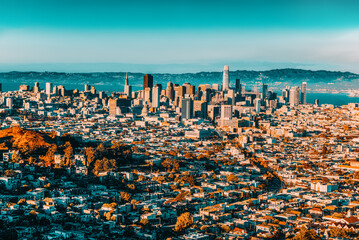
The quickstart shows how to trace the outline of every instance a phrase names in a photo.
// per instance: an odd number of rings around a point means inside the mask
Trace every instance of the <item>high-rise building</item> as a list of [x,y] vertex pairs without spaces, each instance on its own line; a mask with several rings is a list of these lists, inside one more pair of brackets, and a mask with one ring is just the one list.
[[241,93],[241,84],[240,79],[237,78],[236,80],[235,91],[237,93]]
[[229,90],[229,67],[230,66],[226,65],[224,67],[223,75],[223,79],[222,90],[225,91]]
[[181,113],[182,119],[189,119],[193,118],[193,101],[194,100],[186,98],[188,99],[182,99],[182,104]]
[[262,99],[265,99],[268,95],[268,85],[264,84],[262,84]]
[[108,106],[109,104],[109,114],[112,115],[117,115],[118,101],[117,99],[109,99]]
[[299,87],[295,86],[290,89],[289,96],[289,102],[291,107],[297,106],[299,103]]
[[52,83],[48,82],[46,84],[46,94],[49,95],[52,93],[52,87],[53,89]]
[[175,94],[174,91],[174,87],[172,82],[168,82],[166,90],[166,94],[167,98],[168,98],[173,101],[174,99]]
[[301,104],[305,104],[307,103],[306,96],[307,86],[307,82],[302,82],[301,87]]
[[231,120],[232,118],[232,105],[221,105],[221,120]]
[[6,105],[9,109],[13,109],[13,98],[10,97],[6,99]]
[[91,88],[91,87],[89,84],[85,84],[84,86],[84,90],[85,92],[89,92]]
[[132,87],[130,84],[129,86],[128,75],[126,72],[125,84],[124,89],[125,96],[126,95],[129,97],[131,97],[132,91]]
[[149,74],[147,74],[144,76],[143,85],[143,89],[145,90],[147,88],[152,88],[153,86],[153,76]]
[[65,96],[65,87],[61,85],[59,86],[58,87],[58,94],[61,96]]
[[207,119],[207,114],[208,110],[207,109],[208,107],[207,102],[199,100],[194,100],[194,117],[199,118]]
[[99,91],[99,99],[104,99],[105,97],[105,92],[103,91]]
[[146,104],[146,102],[148,103],[152,102],[152,88],[151,88],[147,87],[149,88],[144,89],[144,92],[143,95],[144,93],[143,97],[144,95],[143,99]]
[[174,88],[175,92],[175,97],[183,97],[186,92],[186,88],[183,86],[177,86]]
[[159,108],[160,106],[160,92],[161,92],[160,88],[158,84],[157,84],[153,87],[152,92],[152,107],[155,108]]
[[258,113],[260,113],[261,107],[261,99],[260,98],[256,98],[254,101],[255,111]]
[[33,90],[34,93],[36,93],[40,92],[40,87],[39,82],[35,82]]
[[219,91],[219,84],[212,84],[212,89],[218,91]]
[[91,88],[91,92],[90,90],[91,94],[95,95],[96,93],[96,91],[95,86],[92,86]]
[[2,92],[2,83],[0,83],[0,92]]

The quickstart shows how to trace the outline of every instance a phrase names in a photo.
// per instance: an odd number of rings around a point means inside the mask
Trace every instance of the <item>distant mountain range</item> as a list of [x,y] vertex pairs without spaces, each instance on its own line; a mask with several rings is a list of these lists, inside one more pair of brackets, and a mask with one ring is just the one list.
[[[349,72],[329,71],[321,70],[317,71],[298,69],[291,69],[279,69],[263,71],[250,71],[244,70],[230,71],[230,79],[232,84],[234,84],[234,79],[239,78],[243,85],[251,87],[262,82],[266,83],[275,89],[297,84],[303,81],[308,81],[308,88],[319,88],[328,87],[328,84],[334,85],[339,89],[346,89],[354,87],[359,87],[358,79],[359,75]],[[100,90],[106,90],[111,91],[115,90],[122,91],[126,72],[106,72],[84,73],[41,72],[20,72],[14,71],[8,72],[0,73],[0,81],[3,85],[4,90],[13,90],[18,89],[18,85],[24,84],[28,84],[32,85],[36,81],[42,84],[46,82],[51,82],[57,85],[63,85],[68,88],[74,88],[83,89],[82,85],[86,83],[95,85]],[[184,74],[156,73],[152,74],[154,78],[154,83],[160,83],[165,87],[169,80],[180,85],[186,82],[196,85],[208,83],[209,84],[217,83],[221,84],[222,80],[222,72],[200,72],[196,73],[182,73]],[[135,90],[140,89],[142,85],[143,77],[145,73],[128,73],[130,85],[133,85]],[[335,84],[341,82],[340,86]],[[333,86],[329,86],[331,89]]]

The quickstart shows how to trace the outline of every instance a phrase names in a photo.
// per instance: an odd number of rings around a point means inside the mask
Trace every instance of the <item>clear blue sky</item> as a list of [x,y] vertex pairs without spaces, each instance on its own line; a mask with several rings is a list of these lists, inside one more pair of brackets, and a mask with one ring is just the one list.
[[230,64],[231,69],[263,69],[287,67],[299,67],[313,69],[346,70],[359,73],[359,1],[350,0],[314,0],[310,1],[304,0],[252,0],[214,1],[208,0],[156,1],[116,0],[0,0],[0,71],[17,70],[95,71],[149,71],[182,72],[208,70],[220,71],[223,64]]

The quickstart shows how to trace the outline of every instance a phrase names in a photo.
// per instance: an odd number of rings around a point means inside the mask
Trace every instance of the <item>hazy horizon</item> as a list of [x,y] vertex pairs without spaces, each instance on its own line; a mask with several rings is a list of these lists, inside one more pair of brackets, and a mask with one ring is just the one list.
[[357,13],[359,2],[350,0],[309,1],[305,0],[286,1],[282,0],[268,1],[259,0],[249,1],[234,0],[216,1],[190,0],[165,2],[156,0],[152,1],[109,1],[89,0],[69,1],[21,0],[11,1],[2,0],[0,13],[0,71],[11,71],[16,70],[82,72],[131,71],[180,73],[184,72],[219,71],[227,64],[233,69],[263,70],[286,67],[327,70],[359,72],[359,20]]

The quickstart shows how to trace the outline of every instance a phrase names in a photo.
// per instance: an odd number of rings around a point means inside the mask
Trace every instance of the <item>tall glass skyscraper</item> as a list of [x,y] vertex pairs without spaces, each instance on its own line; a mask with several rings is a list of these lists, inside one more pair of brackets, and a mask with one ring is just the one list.
[[302,82],[301,89],[301,104],[305,104],[307,103],[306,99],[307,83],[308,82]]
[[223,75],[223,79],[222,90],[224,91],[228,91],[229,89],[229,69],[228,65],[225,65],[224,68]]

